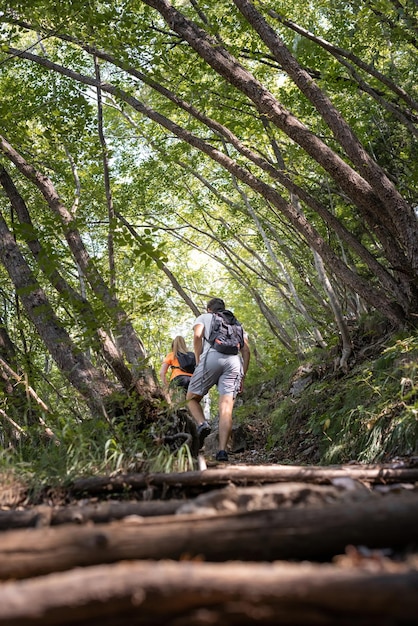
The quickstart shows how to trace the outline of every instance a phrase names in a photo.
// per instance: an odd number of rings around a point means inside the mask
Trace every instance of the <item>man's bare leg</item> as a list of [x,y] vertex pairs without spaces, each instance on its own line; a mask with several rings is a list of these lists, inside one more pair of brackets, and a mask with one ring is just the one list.
[[199,396],[194,394],[187,393],[186,398],[188,408],[194,420],[198,426],[204,422],[205,420],[203,409],[200,403],[203,396]]
[[231,395],[221,395],[219,398],[219,450],[226,450],[226,446],[227,446],[232,429],[232,414],[234,403],[234,397]]

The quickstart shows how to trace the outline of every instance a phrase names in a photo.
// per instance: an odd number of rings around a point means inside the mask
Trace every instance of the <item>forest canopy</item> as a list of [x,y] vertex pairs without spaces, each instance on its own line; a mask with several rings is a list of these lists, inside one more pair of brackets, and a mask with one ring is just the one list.
[[28,423],[43,424],[51,411],[81,421],[89,414],[110,416],[133,405],[146,425],[162,395],[154,373],[176,332],[190,337],[191,324],[210,296],[220,295],[249,330],[254,362],[251,375],[265,374],[292,357],[302,358],[313,346],[338,345],[340,368],[346,368],[352,351],[351,329],[364,315],[376,314],[395,328],[416,324],[418,312],[417,145],[418,96],[416,81],[418,17],[414,0],[367,2],[293,2],[117,0],[99,2],[36,0],[4,0],[1,13],[0,86],[0,285],[2,305],[0,324],[1,417],[24,433]]

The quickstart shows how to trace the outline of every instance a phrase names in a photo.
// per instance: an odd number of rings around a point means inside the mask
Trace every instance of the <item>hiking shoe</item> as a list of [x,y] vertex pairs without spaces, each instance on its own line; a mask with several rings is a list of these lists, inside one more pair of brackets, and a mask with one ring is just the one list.
[[226,451],[224,450],[219,450],[217,454],[216,455],[216,460],[219,461],[227,462],[228,460],[228,455]]
[[199,448],[202,448],[204,443],[205,438],[210,434],[211,430],[211,428],[207,422],[205,421],[197,427],[197,432],[199,439]]

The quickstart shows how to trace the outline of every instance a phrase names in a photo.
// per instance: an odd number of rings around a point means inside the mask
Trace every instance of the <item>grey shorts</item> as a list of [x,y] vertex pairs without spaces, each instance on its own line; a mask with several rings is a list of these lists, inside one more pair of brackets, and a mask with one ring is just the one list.
[[188,392],[203,397],[216,384],[220,395],[231,395],[235,398],[240,389],[243,373],[241,357],[238,355],[225,355],[220,353],[213,349],[211,349],[203,355],[193,374],[188,388]]

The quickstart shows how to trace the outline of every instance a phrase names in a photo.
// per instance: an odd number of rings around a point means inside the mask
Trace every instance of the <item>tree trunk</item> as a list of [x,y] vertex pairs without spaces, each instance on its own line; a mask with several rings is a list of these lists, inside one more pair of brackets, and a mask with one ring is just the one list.
[[135,562],[85,568],[30,580],[4,583],[0,588],[0,625],[9,626],[120,626],[124,625],[135,626],[205,626],[210,623],[231,626],[263,625],[272,626],[333,626],[337,623],[341,626],[403,626],[415,624],[418,610],[418,572],[412,567],[400,565],[385,568],[385,562],[373,570],[335,565],[293,564],[279,563],[265,564],[176,562]]
[[417,220],[411,207],[402,197],[384,172],[370,156],[361,144],[358,139],[327,96],[317,85],[307,71],[302,68],[286,47],[282,41],[249,0],[233,0],[235,4],[267,46],[282,68],[292,79],[301,91],[316,108],[333,132],[336,139],[367,182],[381,203],[380,208],[375,201],[368,206],[372,212],[375,227],[384,223],[393,237],[401,242],[402,248],[406,251],[410,266],[415,273],[418,269],[418,237]]
[[152,372],[146,363],[147,357],[142,341],[138,338],[126,313],[122,308],[116,297],[112,295],[104,280],[94,265],[78,231],[75,227],[75,222],[73,217],[63,204],[51,181],[26,162],[23,157],[0,135],[0,147],[4,154],[14,163],[21,173],[39,188],[50,208],[60,218],[65,237],[72,255],[82,270],[94,293],[106,307],[109,315],[115,324],[121,347],[137,378],[141,392],[145,394],[151,390],[155,392],[157,388]]
[[339,366],[343,371],[347,372],[348,368],[348,360],[352,352],[353,346],[351,336],[339,302],[337,296],[329,278],[326,273],[322,258],[313,250],[314,259],[319,278],[328,296],[331,308],[334,314],[334,318],[338,327],[342,343],[342,352],[341,357],[339,360]]
[[[8,333],[2,318],[0,316],[0,394],[7,399],[7,410],[16,420],[25,414],[30,405],[24,384],[16,384],[15,370],[18,370],[16,351],[15,347]],[[28,416],[31,422],[32,409]],[[7,441],[3,441],[3,445],[7,447]],[[19,375],[17,381],[21,382]]]
[[94,329],[99,340],[95,346],[96,350],[100,348],[106,361],[114,372],[120,382],[126,390],[131,390],[133,383],[133,377],[131,372],[125,364],[123,356],[108,334],[101,327],[90,303],[72,287],[55,266],[53,261],[36,236],[36,232],[24,199],[19,193],[10,176],[4,167],[0,167],[0,181],[21,224],[25,225],[30,235],[26,242],[41,270],[57,291],[71,306],[76,317],[83,320],[84,324],[90,331]]
[[208,469],[203,471],[194,471],[179,473],[150,473],[124,474],[112,477],[104,477],[98,476],[74,480],[71,488],[74,493],[96,494],[117,492],[124,491],[128,488],[136,490],[149,487],[177,487],[183,489],[203,485],[220,486],[231,483],[236,484],[246,484],[284,482],[293,481],[306,482],[318,484],[329,484],[337,480],[349,478],[371,484],[388,484],[418,481],[418,467],[406,468],[393,468],[389,466],[356,466],[352,465],[342,466],[305,466],[273,465],[246,466],[232,465],[227,468]]
[[149,517],[174,514],[186,501],[173,499],[165,501],[133,501],[129,502],[111,501],[70,506],[65,506],[58,508],[46,506],[40,506],[24,510],[0,511],[0,531],[22,528],[52,526],[73,523],[79,525],[91,522],[96,523],[107,523],[133,515],[144,517]]
[[2,216],[0,214],[0,258],[12,281],[28,316],[60,370],[68,380],[81,394],[94,412],[103,412],[103,401],[116,391],[116,386],[109,381],[75,348],[70,337],[56,316],[44,292],[37,282],[19,249]]
[[68,526],[12,531],[0,535],[0,579],[25,578],[82,566],[136,559],[184,559],[203,558],[207,561],[243,560],[248,561],[274,561],[280,559],[325,561],[345,552],[346,545],[360,545],[372,549],[404,549],[418,541],[418,531],[416,520],[418,513],[418,494],[408,493],[371,497],[366,500],[337,502],[332,504],[291,509],[257,510],[234,514],[160,516],[156,518],[117,522],[107,525],[75,527]]

